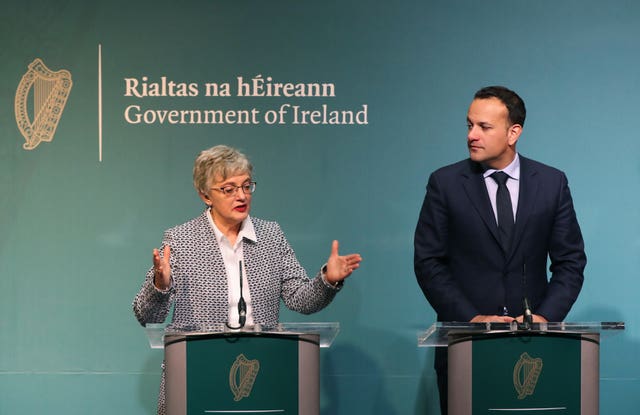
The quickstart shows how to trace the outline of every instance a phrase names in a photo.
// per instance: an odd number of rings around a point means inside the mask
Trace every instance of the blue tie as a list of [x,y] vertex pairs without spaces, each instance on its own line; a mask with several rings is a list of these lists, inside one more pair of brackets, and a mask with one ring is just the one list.
[[498,171],[491,174],[492,179],[498,184],[498,187],[496,197],[496,205],[498,221],[498,226],[501,243],[505,252],[509,251],[514,226],[514,222],[512,206],[510,194],[506,184],[509,177],[507,174],[501,171]]

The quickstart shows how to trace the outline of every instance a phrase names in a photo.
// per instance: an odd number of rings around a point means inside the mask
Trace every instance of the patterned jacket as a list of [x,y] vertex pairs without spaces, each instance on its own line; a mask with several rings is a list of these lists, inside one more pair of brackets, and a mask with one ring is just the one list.
[[[173,303],[174,307],[173,319],[168,328],[178,330],[212,330],[228,321],[228,292],[226,271],[223,259],[205,210],[201,215],[183,224],[165,231],[160,254],[167,244],[171,249],[170,261],[172,278],[171,287],[166,291],[159,291],[153,284],[153,268],[149,269],[144,282],[133,303],[134,314],[141,324],[164,322]],[[297,260],[278,223],[250,217],[256,232],[257,241],[243,240],[244,263],[251,294],[254,322],[267,327],[273,326],[278,323],[280,298],[289,309],[305,314],[309,314],[320,310],[330,303],[339,289],[329,285],[318,275],[312,279],[308,278],[307,273]]]

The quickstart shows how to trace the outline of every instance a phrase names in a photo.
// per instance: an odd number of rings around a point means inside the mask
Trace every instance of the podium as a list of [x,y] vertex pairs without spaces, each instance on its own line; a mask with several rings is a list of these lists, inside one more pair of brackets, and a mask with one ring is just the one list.
[[439,323],[433,325],[427,330],[418,334],[418,347],[448,347],[448,396],[449,414],[461,415],[472,414],[520,414],[537,413],[597,415],[599,411],[599,350],[601,338],[624,330],[624,322],[580,323],[535,323],[524,329],[516,323]]
[[217,413],[283,413],[319,415],[320,408],[319,379],[319,347],[330,347],[339,330],[339,323],[280,323],[276,327],[266,328],[257,327],[240,330],[227,329],[200,331],[170,331],[161,326],[145,327],[151,348],[165,348],[165,391],[167,415],[183,415]]

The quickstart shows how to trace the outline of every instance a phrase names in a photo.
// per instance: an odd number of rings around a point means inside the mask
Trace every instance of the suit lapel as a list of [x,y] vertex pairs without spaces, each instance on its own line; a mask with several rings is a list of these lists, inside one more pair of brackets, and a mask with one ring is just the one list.
[[485,224],[496,241],[499,245],[499,237],[497,224],[486,187],[481,167],[476,163],[469,160],[469,169],[462,172],[462,185],[472,205]]
[[[245,271],[251,294],[251,299],[253,307],[254,319],[255,322],[260,322],[255,320],[260,314],[260,307],[265,301],[265,291],[261,285],[264,283],[264,274],[265,270],[269,269],[268,265],[265,261],[266,258],[258,243],[249,239],[244,238],[242,242]],[[254,221],[253,224],[256,234],[256,238],[260,238],[260,230]]]
[[185,260],[195,262],[197,267],[188,279],[187,289],[191,291],[190,298],[195,299],[203,298],[197,301],[196,308],[208,306],[205,318],[209,323],[227,322],[229,309],[228,302],[228,280],[226,269],[216,237],[207,217],[208,214],[206,210],[199,218],[192,231],[196,234],[192,241],[202,241],[202,243],[189,242],[188,247],[192,250],[193,259],[190,257]]
[[518,203],[512,246],[512,253],[522,240],[527,223],[534,209],[537,197],[538,188],[538,184],[537,172],[532,164],[525,158],[520,156],[520,184]]
[[[257,282],[256,279],[260,272],[259,271],[261,267],[260,265],[254,263],[256,258],[260,258],[259,257],[256,252],[257,246],[254,242],[245,238],[242,242],[243,248],[243,255],[245,259],[245,267],[247,279],[250,287],[255,287]],[[258,292],[259,290],[254,289],[254,292]],[[252,299],[254,294],[252,293]]]

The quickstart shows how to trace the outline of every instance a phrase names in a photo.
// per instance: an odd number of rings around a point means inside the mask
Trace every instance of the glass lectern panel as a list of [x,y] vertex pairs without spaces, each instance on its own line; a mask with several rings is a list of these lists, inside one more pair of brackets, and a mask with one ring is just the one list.
[[158,349],[164,348],[164,338],[166,334],[200,334],[226,332],[231,333],[270,333],[293,334],[318,334],[320,338],[320,348],[326,348],[330,347],[339,332],[339,322],[311,322],[307,323],[297,322],[284,322],[278,324],[274,327],[263,327],[259,325],[244,328],[240,330],[230,329],[222,324],[214,328],[203,330],[175,330],[168,328],[166,324],[147,324],[144,328],[146,334],[151,348]]
[[449,336],[463,334],[503,333],[531,331],[542,333],[546,332],[553,333],[595,333],[606,336],[625,330],[625,322],[558,322],[536,323],[531,324],[527,329],[523,328],[521,323],[514,322],[508,323],[476,323],[454,322],[439,322],[435,323],[425,331],[418,332],[418,347],[446,347],[449,342]]

